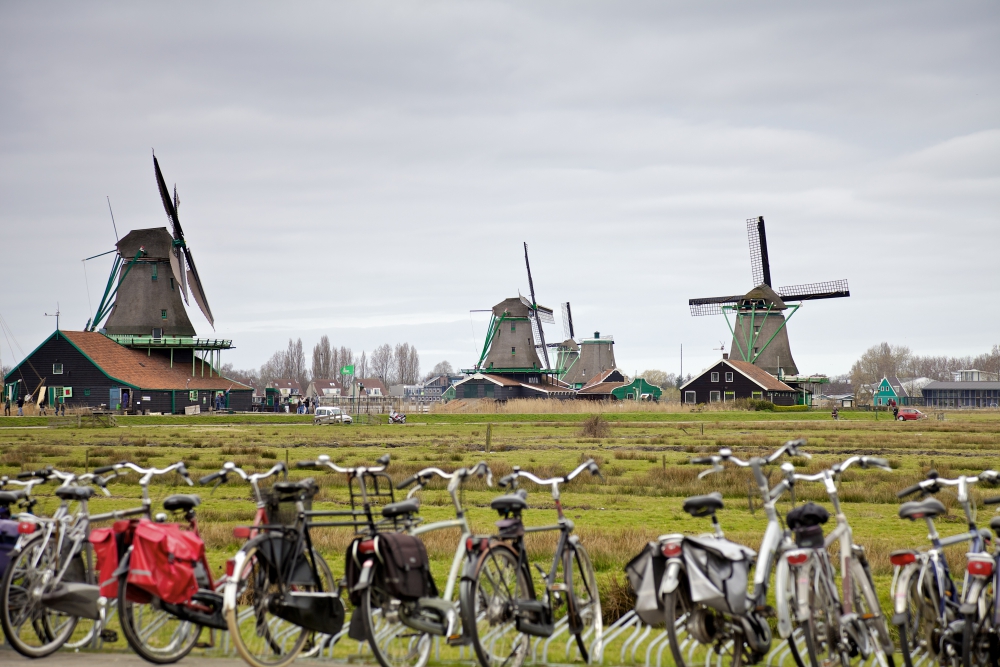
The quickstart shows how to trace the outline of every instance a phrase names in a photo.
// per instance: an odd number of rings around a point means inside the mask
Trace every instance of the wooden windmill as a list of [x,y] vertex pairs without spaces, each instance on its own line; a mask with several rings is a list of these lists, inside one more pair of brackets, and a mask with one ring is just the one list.
[[[689,306],[693,317],[723,313],[733,336],[729,357],[752,363],[774,375],[798,375],[798,370],[792,356],[787,334],[787,322],[805,301],[846,297],[850,296],[847,280],[840,280],[772,288],[768,251],[763,217],[747,219],[752,275],[755,287],[744,295],[689,299]],[[730,314],[734,315],[734,322],[730,322]]]

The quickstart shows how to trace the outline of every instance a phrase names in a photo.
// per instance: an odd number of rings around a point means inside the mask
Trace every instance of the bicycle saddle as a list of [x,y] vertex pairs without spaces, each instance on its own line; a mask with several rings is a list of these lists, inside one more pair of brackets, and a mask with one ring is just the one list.
[[201,501],[199,495],[189,494],[173,494],[164,499],[163,504],[164,509],[168,511],[176,511],[181,510],[188,511],[199,505]]
[[811,502],[807,503],[793,509],[787,513],[786,520],[788,527],[793,530],[798,528],[816,526],[827,523],[829,516],[829,512],[821,506]]
[[55,495],[62,500],[88,500],[94,493],[94,489],[90,487],[80,486],[68,486],[55,489]]
[[517,493],[500,496],[495,498],[491,502],[490,507],[499,512],[504,512],[519,511],[529,508],[524,495]]
[[8,506],[24,498],[26,494],[24,490],[16,490],[12,491],[4,491],[0,492],[0,506]]
[[898,514],[900,518],[913,520],[927,517],[932,518],[946,514],[947,510],[941,502],[935,498],[927,498],[920,501],[912,501],[904,503],[900,506]]
[[683,506],[683,510],[694,517],[704,517],[713,515],[724,506],[721,493],[717,492],[713,492],[707,495],[693,496],[685,499]]
[[419,499],[415,498],[405,500],[385,505],[382,509],[382,515],[386,518],[393,518],[409,514],[418,513],[420,506]]
[[1000,516],[992,518],[989,524],[990,528],[1000,536]]

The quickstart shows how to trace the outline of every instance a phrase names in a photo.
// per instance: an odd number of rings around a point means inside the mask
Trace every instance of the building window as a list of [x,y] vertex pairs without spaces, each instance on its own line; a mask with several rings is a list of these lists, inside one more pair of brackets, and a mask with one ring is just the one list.
[[90,396],[90,391],[92,391],[88,388],[87,388],[85,389],[84,390],[84,396]]
[[684,396],[684,402],[688,404],[696,404],[696,391],[685,391]]
[[724,394],[724,400],[728,402],[729,401],[733,401],[736,399],[734,391],[726,391]]
[[63,364],[61,363],[54,363],[53,366],[53,373],[54,375],[58,375],[63,374]]
[[733,382],[734,380],[734,374],[731,372],[726,372],[725,375],[725,380],[728,384],[728,382]]
[[170,279],[170,287],[173,292],[174,289],[174,280],[172,276]]
[[710,391],[710,402],[714,403],[721,401],[721,395],[720,391],[714,390],[716,391]]
[[166,309],[162,309],[161,312],[161,319],[167,320],[167,311]]
[[713,382],[719,382],[719,373],[717,372],[712,372],[710,377],[710,381]]
[[758,400],[762,399],[762,392],[760,391],[753,391],[751,395],[752,398]]
[[512,346],[511,351],[512,356],[515,356],[516,350],[516,348]]
[[516,332],[516,324],[515,322],[511,322],[510,332]]
[[153,262],[151,272],[151,277],[152,281],[157,281],[158,277],[157,264]]

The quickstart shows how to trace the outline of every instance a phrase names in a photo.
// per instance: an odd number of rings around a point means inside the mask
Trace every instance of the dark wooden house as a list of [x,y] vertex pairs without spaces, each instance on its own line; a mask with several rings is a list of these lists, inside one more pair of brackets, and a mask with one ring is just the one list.
[[761,368],[747,362],[724,358],[684,384],[680,388],[682,404],[700,404],[732,401],[738,399],[760,399],[769,401],[777,405],[796,405],[798,392]]
[[476,373],[454,385],[455,399],[477,399],[488,398],[496,400],[507,400],[515,398],[548,398],[569,399],[574,397],[574,391],[566,384],[539,373],[509,374],[502,375],[483,373]]
[[101,333],[57,330],[5,376],[5,384],[17,383],[16,393],[21,396],[32,394],[35,401],[40,397],[35,392],[44,387],[44,400],[50,405],[64,403],[67,408],[80,407],[122,409],[131,412],[183,413],[188,406],[199,405],[202,411],[213,409],[216,395],[221,395],[224,407],[244,412],[251,410],[252,388],[220,375],[209,361],[197,355],[195,349],[172,348],[168,350],[149,348],[127,347]]

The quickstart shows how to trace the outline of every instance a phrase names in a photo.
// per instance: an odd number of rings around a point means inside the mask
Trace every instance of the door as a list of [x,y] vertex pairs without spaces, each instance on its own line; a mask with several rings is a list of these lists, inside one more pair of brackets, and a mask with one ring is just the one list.
[[110,394],[108,408],[112,410],[118,409],[118,407],[121,401],[121,388],[117,387],[110,388]]

